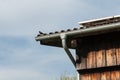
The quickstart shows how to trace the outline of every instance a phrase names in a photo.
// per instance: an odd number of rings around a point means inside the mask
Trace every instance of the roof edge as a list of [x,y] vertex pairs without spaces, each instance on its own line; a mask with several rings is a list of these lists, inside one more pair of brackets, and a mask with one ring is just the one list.
[[120,15],[115,15],[117,16],[112,16],[101,18],[95,19],[91,19],[86,21],[78,22],[79,25],[81,25],[85,23],[96,22],[94,21],[106,20],[107,19],[120,17]]
[[65,34],[69,37],[72,38],[76,35],[80,37],[91,35],[95,35],[103,33],[112,32],[110,31],[114,31],[118,30],[116,31],[120,30],[120,23],[115,23],[113,24],[105,25],[97,27],[93,27],[84,29],[80,29],[67,32],[58,33],[54,34],[51,34],[40,36],[35,37],[36,41],[47,40],[53,39],[56,38],[60,38],[60,34],[64,33]]

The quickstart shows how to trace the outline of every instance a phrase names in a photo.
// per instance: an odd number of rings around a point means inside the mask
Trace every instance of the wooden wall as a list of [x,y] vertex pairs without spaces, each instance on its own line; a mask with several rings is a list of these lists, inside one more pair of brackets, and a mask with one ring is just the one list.
[[[118,47],[113,47],[113,45],[109,43],[105,43],[100,45],[99,46],[99,48],[95,49],[96,50],[90,49],[91,48],[93,47],[90,47],[89,50],[89,51],[80,57],[80,59],[76,66],[78,70],[79,69],[86,69],[93,68],[104,67],[109,66],[120,65],[120,44],[118,43],[114,44],[116,43],[112,43]],[[82,52],[78,50],[76,51],[80,54],[79,52]],[[100,47],[107,47],[103,49],[101,48]],[[87,49],[86,47],[85,49]]]
[[95,73],[85,74],[81,74],[80,76],[80,80],[120,80],[120,71],[119,70],[115,71],[117,70],[113,71],[108,71],[99,73]]
[[81,76],[81,80],[120,80],[120,39],[119,35],[120,37],[120,32],[111,32],[113,33],[104,34],[95,36],[92,36],[81,38],[80,37],[77,41],[76,58],[76,68],[79,72]]

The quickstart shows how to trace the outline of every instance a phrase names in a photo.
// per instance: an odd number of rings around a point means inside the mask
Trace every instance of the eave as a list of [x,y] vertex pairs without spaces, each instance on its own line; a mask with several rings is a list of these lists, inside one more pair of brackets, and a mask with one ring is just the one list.
[[78,29],[67,31],[56,33],[41,35],[37,35],[39,36],[35,37],[36,41],[41,41],[39,42],[43,45],[54,46],[58,47],[62,47],[60,35],[63,34],[67,35],[67,44],[68,48],[72,48],[73,49],[77,47],[71,45],[72,41],[77,40],[75,39],[81,38],[87,36],[97,35],[102,34],[108,33],[116,31],[120,31],[120,22],[116,23],[104,25],[99,26],[95,27],[86,28],[80,29],[82,28]]

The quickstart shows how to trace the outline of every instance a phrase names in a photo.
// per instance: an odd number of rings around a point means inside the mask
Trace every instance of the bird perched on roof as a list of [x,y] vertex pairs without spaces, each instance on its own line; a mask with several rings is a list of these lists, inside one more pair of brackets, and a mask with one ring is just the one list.
[[43,32],[39,31],[39,34],[43,34]]
[[47,34],[40,31],[39,30],[39,34],[42,35],[47,35]]

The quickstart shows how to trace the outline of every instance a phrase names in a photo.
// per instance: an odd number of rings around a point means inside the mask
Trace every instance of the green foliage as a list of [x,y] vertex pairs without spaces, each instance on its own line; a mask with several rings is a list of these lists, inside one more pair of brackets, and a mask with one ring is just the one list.
[[77,80],[76,76],[62,76],[61,75],[60,80]]
[[67,74],[69,73],[63,73],[65,74],[61,75],[59,80],[77,80],[77,77],[73,75]]

